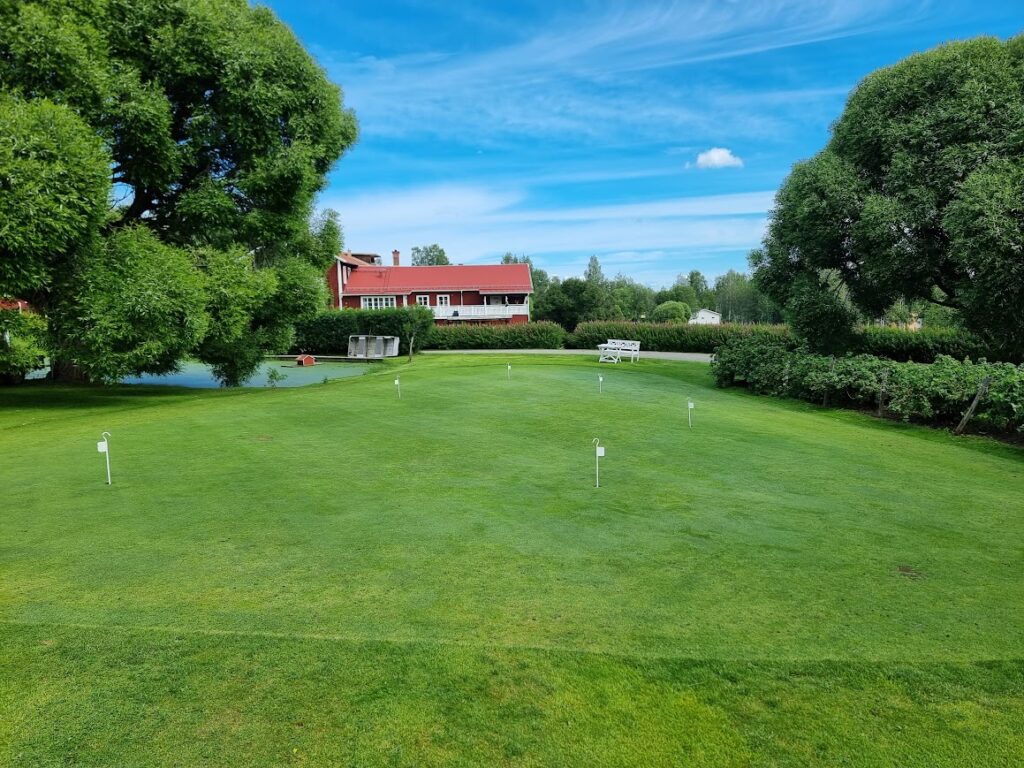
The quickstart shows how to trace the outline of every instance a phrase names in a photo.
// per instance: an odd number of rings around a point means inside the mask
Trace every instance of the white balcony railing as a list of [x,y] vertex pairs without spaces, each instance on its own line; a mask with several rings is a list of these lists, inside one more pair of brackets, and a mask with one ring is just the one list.
[[436,318],[448,319],[452,318],[469,319],[505,319],[516,316],[529,314],[529,306],[525,304],[473,305],[451,306],[437,306],[431,307]]

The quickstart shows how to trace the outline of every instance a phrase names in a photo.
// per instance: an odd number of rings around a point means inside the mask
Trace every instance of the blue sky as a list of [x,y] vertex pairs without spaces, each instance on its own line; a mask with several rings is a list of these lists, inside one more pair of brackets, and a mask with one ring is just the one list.
[[537,265],[562,278],[581,274],[591,253],[598,255],[607,276],[622,272],[655,287],[671,283],[677,274],[698,268],[710,276],[746,267],[746,253],[759,242],[774,193],[793,163],[820,150],[852,87],[869,72],[945,41],[987,34],[1004,38],[1024,30],[1024,5],[1019,0],[908,2],[842,0],[642,2],[636,1],[513,2],[272,0],[267,3],[292,29],[342,88],[360,123],[360,142],[337,164],[320,204],[339,210],[349,250],[387,254],[397,247],[406,261],[411,247],[439,242],[456,263],[491,263],[507,251],[531,255]]

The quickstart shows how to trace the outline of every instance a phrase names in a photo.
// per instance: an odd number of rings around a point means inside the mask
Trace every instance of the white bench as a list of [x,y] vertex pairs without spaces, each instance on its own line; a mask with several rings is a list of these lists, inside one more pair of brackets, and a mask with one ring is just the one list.
[[631,362],[638,360],[640,352],[640,342],[632,340],[609,339],[605,344],[599,344],[598,349],[600,353],[600,357],[599,362],[611,362],[616,363],[620,362],[623,356],[628,356]]

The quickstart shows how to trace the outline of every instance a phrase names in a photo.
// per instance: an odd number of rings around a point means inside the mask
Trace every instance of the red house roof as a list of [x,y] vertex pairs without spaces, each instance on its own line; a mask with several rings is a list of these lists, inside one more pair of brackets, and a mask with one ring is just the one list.
[[533,292],[529,264],[501,264],[495,265],[398,266],[383,267],[366,265],[353,269],[344,289],[346,295],[402,295],[414,293],[469,291],[495,294],[512,293],[519,294]]

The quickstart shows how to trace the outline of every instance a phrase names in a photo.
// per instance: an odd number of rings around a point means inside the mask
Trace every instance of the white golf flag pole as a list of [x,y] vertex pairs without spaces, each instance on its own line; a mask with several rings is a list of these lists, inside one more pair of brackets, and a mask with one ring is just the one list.
[[101,433],[101,439],[97,444],[97,450],[105,455],[107,482],[108,486],[112,484],[111,477],[110,460],[109,441],[110,433],[105,431]]
[[599,394],[603,393],[603,375],[599,374],[598,373],[599,385]]
[[399,399],[401,399],[401,394],[400,377],[396,377],[394,381],[396,387],[398,398]]
[[601,447],[599,438],[594,438],[592,442],[595,446],[595,487],[600,488],[599,479],[599,459],[605,455],[605,449],[602,445]]
[[507,363],[507,376],[509,381],[511,381],[511,363]]
[[694,402],[688,399],[688,406],[687,410],[688,414],[688,423],[690,428],[692,429],[692,414],[694,407]]

